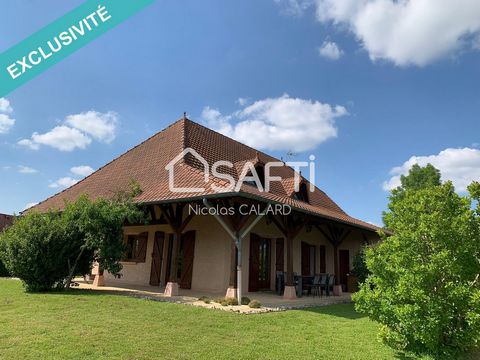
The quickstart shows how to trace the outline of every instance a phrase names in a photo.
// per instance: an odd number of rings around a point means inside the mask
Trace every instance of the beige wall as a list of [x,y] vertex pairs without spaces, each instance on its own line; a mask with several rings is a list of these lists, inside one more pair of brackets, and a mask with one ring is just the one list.
[[[231,239],[226,232],[212,216],[199,216],[193,218],[184,231],[195,230],[196,235],[192,282],[192,290],[204,290],[222,293],[227,289],[230,275],[230,263]],[[122,278],[116,279],[108,273],[105,277],[106,285],[112,285],[131,284],[145,286],[149,286],[154,235],[156,231],[162,231],[168,234],[171,230],[168,225],[157,225],[153,226],[124,227],[125,235],[149,231],[146,261],[145,263],[123,263]],[[320,272],[319,255],[319,245],[326,245],[326,270],[330,273],[334,273],[333,254],[333,247],[315,227],[309,233],[305,229],[298,235],[294,243],[294,255],[293,260],[294,272],[301,273],[301,242],[303,241],[316,246],[316,273]],[[354,257],[363,243],[362,233],[358,230],[353,230],[339,247],[339,249],[348,249],[350,253],[350,269]],[[273,223],[267,224],[266,219],[262,219],[251,232],[263,237],[274,239],[284,237]],[[242,242],[242,259],[243,279],[242,283],[244,292],[248,291],[250,234],[248,234]],[[275,288],[275,242],[273,239],[271,245],[271,289]],[[165,275],[167,246],[165,246],[162,267],[161,286],[165,286]],[[286,243],[284,249],[285,258],[284,263],[286,268]]]

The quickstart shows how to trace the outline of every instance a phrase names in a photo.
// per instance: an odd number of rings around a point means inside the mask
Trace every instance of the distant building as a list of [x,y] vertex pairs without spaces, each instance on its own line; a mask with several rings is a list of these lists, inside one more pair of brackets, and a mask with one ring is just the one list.
[[13,216],[4,214],[0,214],[0,231],[1,231],[5,228],[11,225],[13,221]]

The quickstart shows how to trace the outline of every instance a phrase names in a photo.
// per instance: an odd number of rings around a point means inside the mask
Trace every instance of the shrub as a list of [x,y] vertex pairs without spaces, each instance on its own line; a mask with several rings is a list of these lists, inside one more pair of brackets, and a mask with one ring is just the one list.
[[202,301],[207,304],[208,304],[212,301],[206,296],[202,296],[197,300]]
[[253,300],[249,302],[248,306],[251,308],[259,308],[261,307],[261,303],[257,300]]
[[66,234],[66,230],[58,212],[50,212],[45,214],[31,213],[16,220],[14,224],[5,230],[0,236],[0,256],[11,274],[20,278],[28,291],[46,291],[61,284],[62,280],[68,275],[68,266],[69,256],[77,244],[72,244]]
[[247,297],[242,297],[241,301],[241,305],[247,305],[249,304],[251,300]]
[[219,298],[213,301],[217,303],[218,303],[223,306],[234,306],[238,305],[238,302],[236,298],[225,297],[223,298]]
[[125,221],[140,223],[144,218],[144,212],[131,200],[134,194],[120,193],[111,199],[98,199],[94,201],[89,200],[87,196],[82,196],[73,203],[66,203],[63,212],[51,211],[47,213],[39,213],[32,211],[16,220],[13,225],[0,234],[0,257],[11,274],[20,278],[28,291],[47,291],[55,287],[60,288],[68,288],[74,276],[87,274],[95,261],[99,263],[102,271],[106,270],[116,276],[120,276],[121,266],[120,262],[124,256],[123,227]]
[[380,337],[389,345],[397,349],[422,354],[453,357],[456,352],[464,351],[480,341],[480,285],[478,280],[480,251],[480,205],[475,212],[472,205],[480,196],[480,185],[470,187],[471,197],[461,197],[455,192],[452,183],[448,183],[417,189],[405,189],[393,192],[390,198],[389,210],[384,217],[385,225],[394,232],[392,236],[384,236],[381,243],[367,250],[367,265],[371,273],[354,298],[356,309],[365,313],[383,325]]
[[226,298],[225,300],[227,304],[227,305],[234,306],[238,305],[238,300],[235,298],[229,297],[231,298]]

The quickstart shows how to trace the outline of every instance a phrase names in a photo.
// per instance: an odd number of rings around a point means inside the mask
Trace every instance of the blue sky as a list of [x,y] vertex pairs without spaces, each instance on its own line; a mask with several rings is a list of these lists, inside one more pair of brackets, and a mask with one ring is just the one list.
[[[177,119],[186,111],[191,119],[209,125],[258,147],[259,140],[245,135],[260,125],[273,131],[264,137],[263,150],[281,158],[293,150],[297,155],[291,160],[306,160],[312,152],[317,158],[317,184],[351,215],[380,225],[389,193],[384,189],[396,185],[396,177],[414,163],[432,162],[444,172],[444,179],[452,179],[460,192],[471,179],[480,179],[480,126],[478,117],[480,105],[479,6],[457,14],[458,6],[430,13],[414,7],[416,0],[401,5],[388,1],[390,8],[382,8],[379,0],[365,0],[361,2],[320,0],[166,1],[157,0],[154,4],[7,96],[0,119],[14,119],[15,123],[0,134],[0,213],[20,212],[29,203],[37,202],[59,191],[72,179],[79,180],[91,168],[96,169]],[[78,5],[82,1],[19,0],[2,2],[0,17],[0,52],[5,50]],[[58,142],[66,137],[75,149],[59,149]],[[283,143],[278,140],[293,128],[300,132]],[[51,134],[56,127],[68,128],[68,134]],[[93,128],[78,125],[86,116]],[[423,17],[429,21],[408,22]],[[381,21],[387,13],[392,21]],[[48,136],[32,138],[34,133]]]

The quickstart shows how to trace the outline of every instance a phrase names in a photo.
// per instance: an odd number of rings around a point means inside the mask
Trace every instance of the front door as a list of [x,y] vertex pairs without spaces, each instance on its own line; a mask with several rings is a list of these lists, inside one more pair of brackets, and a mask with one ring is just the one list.
[[260,237],[254,234],[251,234],[250,245],[249,279],[249,291],[252,292],[270,288],[271,266],[270,268],[271,250],[271,244],[270,239]]
[[160,277],[162,265],[162,259],[165,234],[164,232],[156,232],[154,240],[152,256],[151,272],[150,279],[150,285],[155,286],[160,286]]
[[189,231],[181,236],[180,251],[179,261],[178,268],[178,278],[180,279],[179,284],[180,288],[185,289],[191,289],[192,282],[193,268],[194,259],[195,241],[195,231]]
[[347,284],[347,275],[350,271],[349,266],[349,250],[339,250],[339,279],[340,283],[342,286],[342,288],[346,290]]

